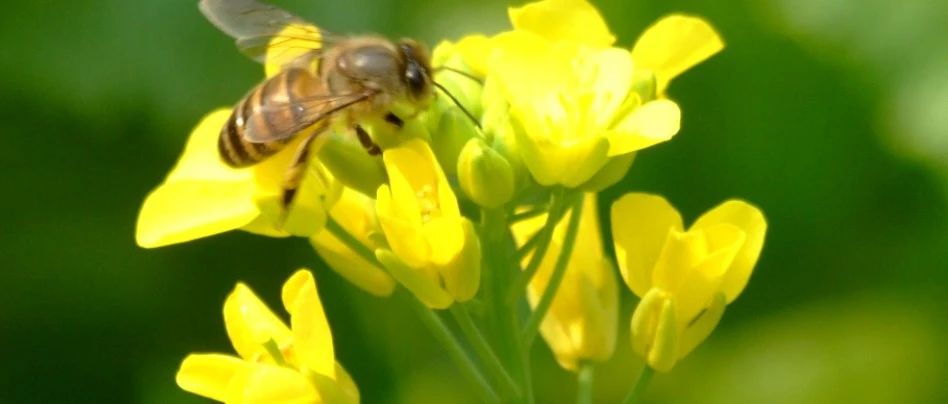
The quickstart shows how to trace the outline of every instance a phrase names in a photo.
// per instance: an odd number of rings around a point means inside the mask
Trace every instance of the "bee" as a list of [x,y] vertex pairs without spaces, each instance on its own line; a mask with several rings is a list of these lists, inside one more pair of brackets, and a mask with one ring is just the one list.
[[[420,110],[432,102],[434,86],[445,89],[433,81],[428,52],[422,45],[412,39],[403,39],[396,42],[377,36],[341,36],[330,33],[277,7],[254,0],[201,0],[198,7],[212,24],[236,40],[239,49],[260,62],[267,63],[274,53],[267,50],[275,44],[291,41],[296,51],[301,46],[305,48],[301,55],[281,65],[279,73],[265,80],[251,90],[236,104],[230,117],[220,132],[218,146],[220,158],[227,165],[237,168],[252,166],[275,154],[300,137],[305,136],[284,176],[283,206],[288,207],[303,177],[314,139],[339,123],[354,130],[361,144],[373,155],[382,152],[359,123],[370,117],[379,117],[399,128],[403,123],[402,119],[390,111],[394,103],[406,101]],[[457,104],[457,100],[448,93],[449,97]]]

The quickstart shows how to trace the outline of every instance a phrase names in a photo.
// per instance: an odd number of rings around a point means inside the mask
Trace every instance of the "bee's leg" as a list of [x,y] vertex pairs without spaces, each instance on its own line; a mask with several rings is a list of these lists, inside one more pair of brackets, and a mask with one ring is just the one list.
[[296,152],[296,154],[285,174],[283,184],[282,205],[286,213],[293,201],[306,172],[311,148],[314,139],[322,132],[318,130],[311,134],[301,143]]
[[367,132],[360,126],[356,124],[355,131],[357,136],[361,144],[366,150],[369,154],[375,156],[381,154],[381,150],[379,146],[375,143]]
[[385,121],[395,126],[400,129],[404,126],[404,121],[393,113],[389,112],[384,117]]

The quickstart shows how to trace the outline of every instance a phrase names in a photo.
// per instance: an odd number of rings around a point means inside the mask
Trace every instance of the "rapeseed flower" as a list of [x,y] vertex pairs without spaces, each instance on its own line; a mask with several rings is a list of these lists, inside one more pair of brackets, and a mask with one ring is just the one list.
[[[540,333],[563,368],[576,371],[581,361],[604,361],[610,358],[614,350],[617,332],[618,310],[618,288],[613,263],[604,255],[595,194],[584,195],[583,208],[574,249],[569,259],[563,281],[555,296],[548,312],[540,324]],[[571,212],[565,215],[555,227],[552,240],[536,274],[528,285],[527,296],[531,306],[535,306],[546,289],[557,259],[560,254]],[[548,215],[541,215],[515,224],[512,229],[518,244],[522,245],[542,228]],[[532,258],[532,253],[524,258],[525,262]]]
[[[479,50],[488,61],[488,80],[496,79],[509,109],[509,114],[518,149],[527,168],[539,184],[579,187],[590,181],[612,160],[619,159],[622,164],[615,165],[623,175],[631,163],[630,154],[669,139],[679,131],[680,109],[673,101],[641,91],[642,82],[658,81],[661,95],[671,78],[722,48],[721,41],[707,23],[692,17],[671,16],[644,33],[633,52],[613,46],[615,39],[594,7],[582,0],[548,0],[509,10],[514,30],[491,37],[491,47]],[[678,27],[690,24],[705,28],[686,38],[669,34],[671,30],[665,21],[678,22]],[[621,176],[610,172],[608,181],[597,181],[586,188],[597,190],[616,182]],[[666,49],[663,54],[655,49]],[[716,48],[707,43],[719,44]]]
[[226,403],[359,403],[359,393],[351,377],[335,360],[331,332],[318,295],[315,280],[308,270],[300,270],[291,276],[282,287],[282,303],[291,317],[289,328],[246,285],[238,284],[226,300],[224,306],[224,319],[228,335],[238,356],[222,354],[191,354],[183,362],[176,376],[177,384],[187,391]]
[[624,282],[641,300],[632,317],[632,344],[635,352],[642,356],[652,368],[661,371],[669,370],[708,336],[720,319],[726,305],[738,297],[746,285],[761,251],[766,231],[766,222],[760,209],[742,201],[730,200],[705,213],[686,231],[680,214],[661,196],[635,193],[625,195],[613,204],[611,212],[612,229],[618,263]]
[[435,308],[446,308],[455,301],[464,301],[473,297],[479,286],[481,253],[480,244],[471,222],[461,215],[456,197],[445,175],[428,144],[420,139],[411,139],[399,146],[386,150],[383,155],[390,183],[382,186],[377,191],[376,211],[379,222],[391,249],[376,249],[377,256],[394,277],[426,304]]

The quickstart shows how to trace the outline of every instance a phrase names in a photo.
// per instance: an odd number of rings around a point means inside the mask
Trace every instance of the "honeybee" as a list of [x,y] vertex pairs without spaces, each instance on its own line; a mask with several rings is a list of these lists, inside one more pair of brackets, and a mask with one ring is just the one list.
[[[434,83],[427,50],[415,40],[403,39],[396,42],[377,36],[341,36],[332,34],[277,7],[254,0],[201,0],[198,7],[211,23],[237,41],[238,48],[257,60],[266,63],[268,56],[267,47],[285,40],[306,48],[302,55],[282,65],[280,72],[257,85],[237,103],[229,119],[221,130],[218,144],[219,154],[223,162],[232,167],[249,167],[277,153],[299,136],[305,136],[285,176],[283,200],[284,208],[290,204],[303,176],[314,139],[339,122],[355,131],[361,143],[371,155],[382,152],[358,123],[371,116],[380,117],[399,128],[404,122],[389,110],[397,100],[423,109],[432,101]],[[294,33],[287,33],[286,27],[294,27]]]

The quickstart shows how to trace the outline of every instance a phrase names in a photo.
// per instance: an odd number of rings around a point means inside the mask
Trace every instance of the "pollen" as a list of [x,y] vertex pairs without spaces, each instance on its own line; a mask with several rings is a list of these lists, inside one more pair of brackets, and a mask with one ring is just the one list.
[[421,212],[422,222],[428,222],[434,217],[440,216],[440,207],[437,202],[436,195],[434,188],[431,184],[425,184],[416,192]]

